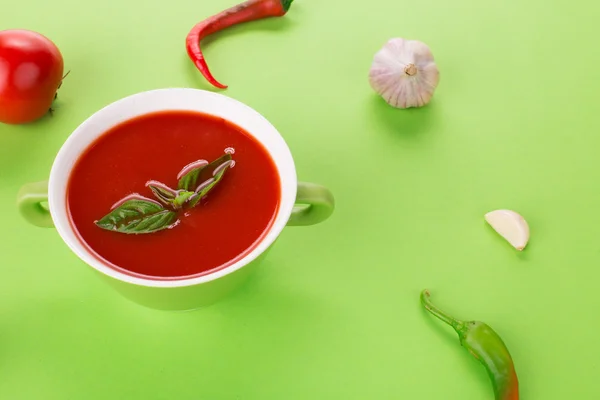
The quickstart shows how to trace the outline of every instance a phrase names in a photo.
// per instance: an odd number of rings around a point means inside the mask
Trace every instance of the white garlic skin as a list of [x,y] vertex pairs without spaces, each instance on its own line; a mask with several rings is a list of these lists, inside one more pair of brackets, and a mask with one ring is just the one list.
[[428,46],[419,41],[400,38],[392,38],[375,54],[369,74],[369,81],[372,88],[390,105],[397,108],[421,107],[429,103],[439,82],[439,71],[436,65],[431,51]]

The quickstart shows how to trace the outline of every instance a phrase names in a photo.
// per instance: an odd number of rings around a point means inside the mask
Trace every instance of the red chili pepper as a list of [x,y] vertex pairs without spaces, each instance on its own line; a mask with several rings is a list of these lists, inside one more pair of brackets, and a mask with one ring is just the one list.
[[431,294],[425,289],[421,294],[421,302],[425,309],[439,319],[452,326],[459,336],[461,345],[467,349],[474,357],[484,365],[492,382],[496,400],[519,400],[519,389],[518,380],[510,353],[499,335],[486,324],[479,321],[461,321],[451,317],[433,305],[429,298]]
[[289,9],[293,0],[249,0],[221,12],[195,25],[189,33],[186,40],[187,53],[198,69],[211,84],[223,89],[228,87],[220,83],[213,77],[210,71],[200,48],[200,41],[206,37],[214,33],[234,25],[250,21],[271,17],[277,17],[285,15]]

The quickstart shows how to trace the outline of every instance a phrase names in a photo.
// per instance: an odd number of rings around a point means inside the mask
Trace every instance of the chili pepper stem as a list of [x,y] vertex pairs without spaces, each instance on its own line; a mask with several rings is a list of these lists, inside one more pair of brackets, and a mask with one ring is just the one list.
[[421,302],[427,311],[450,326],[452,326],[457,333],[462,336],[465,332],[465,322],[457,319],[449,315],[441,310],[432,303],[430,299],[430,293],[427,289],[422,291],[420,298],[421,298]]

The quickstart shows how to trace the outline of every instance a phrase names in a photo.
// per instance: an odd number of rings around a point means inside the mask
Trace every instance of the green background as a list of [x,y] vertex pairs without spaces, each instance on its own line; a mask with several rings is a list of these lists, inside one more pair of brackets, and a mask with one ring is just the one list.
[[[3,211],[0,250],[0,399],[250,399],[493,399],[492,388],[483,368],[460,346],[454,333],[423,312],[418,301],[420,290],[429,287],[437,304],[460,318],[485,320],[503,336],[515,360],[523,399],[598,399],[598,361],[600,229],[600,123],[598,119],[598,3],[561,0],[482,2],[474,0],[372,1],[358,2],[297,0],[286,17],[261,21],[230,29],[206,42],[206,58],[216,77],[231,87],[223,92],[257,109],[279,129],[295,155],[299,178],[327,185],[336,194],[337,210],[326,224],[304,228],[287,228],[260,271],[240,292],[223,302],[193,313],[166,313],[143,308],[118,296],[69,251],[54,230],[29,227],[16,212],[15,197],[21,184],[46,178],[58,149],[77,125],[98,109],[124,96],[151,89],[182,86],[212,90],[185,56],[184,37],[196,22],[236,3],[231,1],[116,1],[25,0],[1,9],[0,28],[27,28],[46,34],[61,48],[69,75],[60,91],[56,114],[29,126],[0,126],[0,207]],[[373,55],[391,36],[418,39],[430,45],[441,72],[441,82],[430,106],[416,110],[392,110],[369,88],[367,76]],[[519,254],[484,224],[483,214],[499,207],[522,212],[532,228],[531,244]]]

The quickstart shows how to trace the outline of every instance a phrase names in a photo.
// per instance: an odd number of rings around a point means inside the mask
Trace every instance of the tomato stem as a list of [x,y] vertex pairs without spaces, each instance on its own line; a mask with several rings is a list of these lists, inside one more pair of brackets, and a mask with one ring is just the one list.
[[[58,87],[57,90],[60,89],[63,83],[64,79],[68,76],[71,71],[70,70],[61,78],[61,82],[60,82]],[[57,97],[57,93],[55,96],[55,100]]]

